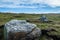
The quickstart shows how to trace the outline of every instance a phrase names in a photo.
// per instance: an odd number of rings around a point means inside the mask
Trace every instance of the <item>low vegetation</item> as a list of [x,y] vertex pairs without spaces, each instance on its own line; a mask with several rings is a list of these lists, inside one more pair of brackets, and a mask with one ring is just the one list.
[[[56,30],[57,31],[47,32],[51,35],[60,35],[60,14],[44,14],[48,19],[49,20],[54,21],[50,23],[42,23],[41,21],[39,22],[30,22],[36,24],[38,28],[39,27],[42,31],[42,29],[48,29],[52,28]],[[0,14],[0,26],[5,24],[7,22],[11,20],[12,19],[16,19],[21,20],[25,19],[23,20],[30,19],[36,19],[37,20],[38,18],[39,20],[42,14],[16,14],[4,13],[5,14],[1,13]],[[0,32],[1,34],[0,35],[3,35],[3,31],[4,33],[3,28],[4,27],[0,27]],[[46,40],[46,36],[41,37],[43,38],[39,38],[42,40]],[[3,40],[3,36],[2,39],[0,40]]]

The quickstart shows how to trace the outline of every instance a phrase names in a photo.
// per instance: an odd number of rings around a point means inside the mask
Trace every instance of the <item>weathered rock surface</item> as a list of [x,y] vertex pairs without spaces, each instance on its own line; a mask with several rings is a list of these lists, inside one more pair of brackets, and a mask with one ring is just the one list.
[[42,22],[49,23],[54,21],[48,20],[48,18],[44,15],[43,14],[39,20]]
[[5,36],[5,39],[8,40],[39,40],[39,39],[41,32],[39,28],[37,28],[35,24],[29,23],[24,20],[12,20],[8,22],[5,24],[4,32]]

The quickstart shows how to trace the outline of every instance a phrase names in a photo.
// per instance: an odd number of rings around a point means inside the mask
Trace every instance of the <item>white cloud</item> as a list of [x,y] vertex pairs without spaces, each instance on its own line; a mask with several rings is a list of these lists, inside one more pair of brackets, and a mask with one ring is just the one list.
[[60,6],[60,0],[33,0],[33,2],[42,4],[46,4],[52,7],[55,7]]
[[41,3],[42,4],[46,4],[52,7],[60,6],[60,0],[36,0],[33,2]]
[[[29,4],[37,3],[42,4],[46,4],[52,7],[55,7],[60,6],[60,0],[0,0],[0,7],[4,7],[15,8],[22,8],[20,7],[29,8],[38,8],[35,6],[27,6],[29,7],[23,6],[16,6],[22,3],[27,3],[25,4],[31,3]],[[10,3],[11,2],[13,4],[7,4]],[[5,1],[6,4],[4,4]],[[8,3],[6,3],[7,1]],[[43,7],[43,6],[42,5],[42,7]],[[45,6],[44,5],[44,7],[45,7]]]
[[[27,1],[29,0],[3,0],[1,1],[0,2],[0,7],[4,7],[13,8],[38,8],[35,6],[24,6],[24,4],[25,4],[29,5],[27,4],[32,4],[33,3],[32,0]],[[23,3],[23,6],[19,5]],[[8,4],[8,3],[12,3],[13,4]],[[26,2],[27,2],[28,3],[26,3]]]
[[45,0],[44,3],[47,4],[52,7],[60,6],[60,0]]
[[38,8],[34,6],[27,6],[29,7],[24,6],[20,6],[12,5],[1,5],[0,7],[9,8]]

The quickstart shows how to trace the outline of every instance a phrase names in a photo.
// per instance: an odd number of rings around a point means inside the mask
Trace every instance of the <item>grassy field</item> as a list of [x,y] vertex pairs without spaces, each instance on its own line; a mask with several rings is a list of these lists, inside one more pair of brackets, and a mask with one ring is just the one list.
[[[47,29],[52,28],[56,30],[56,32],[49,32],[50,35],[60,35],[60,14],[43,14],[46,15],[46,16],[48,19],[54,21],[50,23],[35,22],[30,22],[36,24],[38,28],[39,27],[41,29]],[[39,19],[40,18],[42,14],[15,14],[5,13],[7,14],[0,13],[0,26],[5,24],[7,22],[13,19],[23,20],[30,19]],[[4,34],[3,33],[3,28],[0,28],[0,33]],[[45,40],[45,37],[42,37],[41,40]],[[3,39],[2,38],[2,40],[3,40]]]

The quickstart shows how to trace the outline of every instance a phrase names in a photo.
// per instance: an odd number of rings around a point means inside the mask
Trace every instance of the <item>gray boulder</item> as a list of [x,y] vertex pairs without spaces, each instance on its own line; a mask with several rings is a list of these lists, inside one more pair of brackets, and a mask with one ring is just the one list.
[[4,27],[4,30],[5,40],[39,40],[40,34],[41,34],[41,30],[38,28],[37,27],[35,24],[29,23],[25,21],[27,20],[12,20],[8,22],[7,22]]

